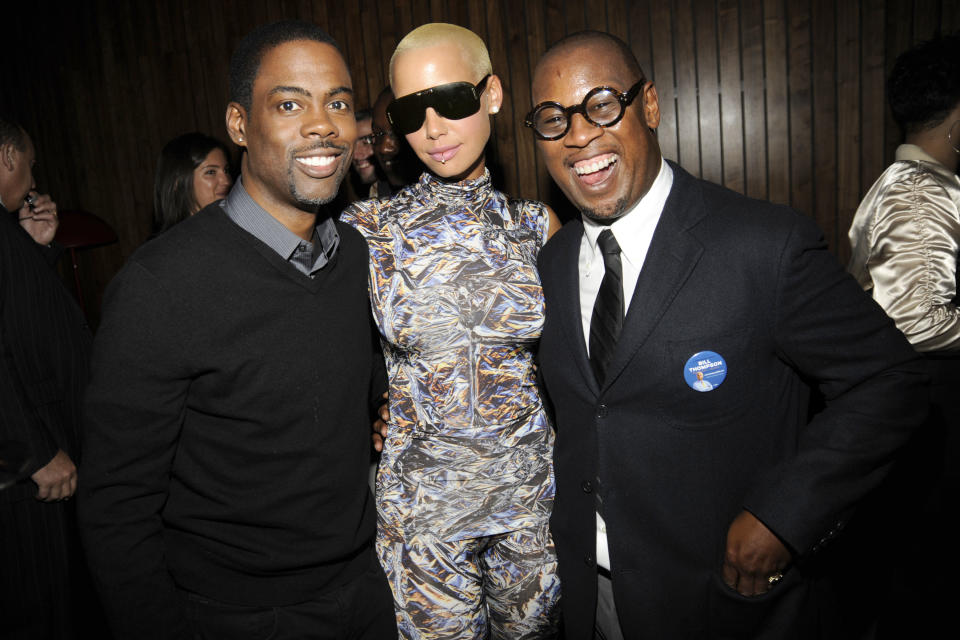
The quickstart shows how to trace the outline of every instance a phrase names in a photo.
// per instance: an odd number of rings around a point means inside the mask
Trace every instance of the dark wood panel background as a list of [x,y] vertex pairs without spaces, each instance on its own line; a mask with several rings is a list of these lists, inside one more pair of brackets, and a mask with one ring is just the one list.
[[79,271],[88,313],[95,325],[104,286],[151,230],[153,167],[163,142],[184,131],[201,130],[223,138],[229,52],[254,25],[283,18],[309,19],[323,25],[340,42],[352,71],[359,104],[366,106],[387,81],[386,66],[395,44],[413,27],[429,21],[448,21],[470,28],[486,40],[509,97],[497,118],[489,154],[502,188],[513,195],[543,199],[568,218],[574,212],[550,180],[521,121],[530,104],[529,77],[542,51],[562,35],[586,28],[606,30],[626,40],[658,88],[663,116],[659,136],[663,152],[693,173],[754,197],[790,204],[818,220],[834,252],[845,262],[849,253],[845,234],[861,196],[890,160],[900,137],[884,101],[884,79],[896,55],[919,40],[960,29],[960,2],[953,0],[450,0],[341,1],[315,0],[205,0],[56,2],[39,0],[3,19],[14,21],[0,83],[0,107],[17,115],[32,134],[38,149],[37,181],[40,190],[52,193],[62,209],[79,208],[98,214],[117,230],[119,243],[80,252]]

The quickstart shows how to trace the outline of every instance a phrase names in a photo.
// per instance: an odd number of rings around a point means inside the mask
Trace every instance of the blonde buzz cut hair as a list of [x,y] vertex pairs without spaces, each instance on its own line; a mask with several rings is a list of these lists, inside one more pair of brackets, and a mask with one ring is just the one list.
[[414,29],[407,34],[398,44],[390,59],[389,72],[391,88],[394,83],[394,69],[397,58],[405,52],[448,43],[458,47],[463,53],[464,59],[471,67],[476,76],[473,81],[477,82],[485,76],[492,73],[492,66],[486,45],[480,37],[468,29],[457,25],[446,23],[428,23]]

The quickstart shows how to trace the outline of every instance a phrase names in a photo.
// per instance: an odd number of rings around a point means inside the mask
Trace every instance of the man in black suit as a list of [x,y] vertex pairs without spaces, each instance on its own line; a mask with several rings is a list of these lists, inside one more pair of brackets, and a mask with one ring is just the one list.
[[[828,613],[815,555],[838,534],[859,500],[882,480],[897,450],[924,416],[926,375],[910,346],[830,255],[815,224],[790,209],[751,199],[695,178],[662,158],[655,134],[660,115],[657,94],[626,45],[608,34],[587,32],[567,37],[546,52],[536,68],[533,87],[534,110],[527,116],[550,174],[583,215],[560,230],[541,252],[539,262],[548,310],[540,349],[541,373],[555,410],[558,435],[555,456],[558,490],[552,525],[560,562],[567,638],[600,638],[809,638],[840,633]],[[810,385],[818,386],[826,409],[809,418]]]
[[[0,491],[0,634],[5,638],[65,638],[74,636],[71,608],[71,574],[83,560],[72,555],[78,546],[72,514],[66,502],[76,491],[79,432],[79,407],[87,372],[91,336],[81,312],[50,264],[55,256],[47,247],[56,231],[55,206],[47,196],[30,208],[22,204],[34,185],[32,173],[35,150],[28,134],[9,118],[0,117],[0,357],[0,444],[3,470],[11,482],[18,476],[26,477]],[[15,464],[18,453],[29,459],[24,465]]]

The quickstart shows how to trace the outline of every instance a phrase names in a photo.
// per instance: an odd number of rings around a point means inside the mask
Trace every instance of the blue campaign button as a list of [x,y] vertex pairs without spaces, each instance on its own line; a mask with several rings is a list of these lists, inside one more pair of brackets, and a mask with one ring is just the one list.
[[724,381],[727,374],[727,365],[723,357],[715,352],[707,350],[695,353],[685,363],[683,373],[685,382],[690,388],[700,392],[708,392],[714,390]]

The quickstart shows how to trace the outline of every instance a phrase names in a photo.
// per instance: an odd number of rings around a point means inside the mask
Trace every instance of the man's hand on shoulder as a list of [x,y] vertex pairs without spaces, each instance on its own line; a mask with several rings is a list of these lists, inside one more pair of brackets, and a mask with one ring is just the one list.
[[31,205],[25,202],[18,213],[18,219],[20,224],[39,245],[47,246],[52,242],[56,234],[59,223],[56,204],[48,194],[39,195],[31,191],[29,195],[34,197]]
[[773,587],[790,562],[791,554],[784,544],[759,520],[749,512],[743,511],[735,518],[728,531],[725,558],[721,571],[724,582],[730,587],[745,596],[754,596],[763,594]]
[[34,473],[31,478],[38,486],[37,499],[46,502],[51,502],[65,499],[70,497],[75,493],[77,486],[77,470],[72,460],[64,451],[59,450],[49,463]]

